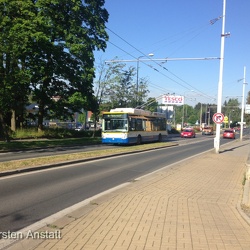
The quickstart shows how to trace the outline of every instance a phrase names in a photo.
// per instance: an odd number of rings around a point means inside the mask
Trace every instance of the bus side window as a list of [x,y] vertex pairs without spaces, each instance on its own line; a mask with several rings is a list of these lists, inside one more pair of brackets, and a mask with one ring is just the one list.
[[131,118],[130,123],[129,130],[131,131],[135,131],[136,125],[136,119],[135,118]]
[[145,132],[147,129],[147,123],[145,122],[147,122],[144,118],[142,121],[142,128]]
[[142,131],[143,130],[142,123],[142,119],[136,119],[136,130],[138,131]]
[[156,131],[156,126],[155,121],[152,121],[152,131]]

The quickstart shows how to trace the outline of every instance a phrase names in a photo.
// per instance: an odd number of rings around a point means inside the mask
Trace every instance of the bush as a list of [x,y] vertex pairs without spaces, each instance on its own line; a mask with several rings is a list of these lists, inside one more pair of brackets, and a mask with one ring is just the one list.
[[41,138],[45,137],[45,131],[39,131],[35,128],[27,128],[25,129],[19,129],[14,132],[11,133],[11,137],[14,139],[21,139],[25,138],[26,139],[37,138]]
[[53,139],[71,138],[92,137],[93,137],[93,133],[95,137],[100,137],[101,135],[101,130],[95,131],[90,130],[82,131],[77,131],[69,129],[63,128],[46,128],[42,131],[38,131],[37,128],[28,128],[26,129],[20,129],[15,131],[11,134],[12,139],[31,139],[46,138],[50,139],[55,138]]

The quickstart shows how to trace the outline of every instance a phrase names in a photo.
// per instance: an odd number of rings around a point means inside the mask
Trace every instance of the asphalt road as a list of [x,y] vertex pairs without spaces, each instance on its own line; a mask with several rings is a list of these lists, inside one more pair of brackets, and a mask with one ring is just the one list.
[[[213,148],[214,136],[197,136],[197,138],[188,139],[172,138],[172,140],[180,140],[180,146],[171,147],[133,154],[81,163],[39,171],[0,178],[0,188],[1,192],[0,199],[0,232],[11,231],[17,231],[55,213],[93,196],[123,183],[129,182],[139,177],[156,170]],[[221,144],[230,140],[221,139]]]
[[197,143],[190,143],[186,146],[174,147],[128,155],[93,161],[68,166],[59,168],[46,170],[0,178],[0,188],[1,192],[0,201],[0,231],[16,231],[59,211],[92,196],[125,182],[129,182],[136,178],[180,160],[201,152],[205,151],[213,147],[213,138],[208,138]]
[[[99,144],[97,145],[76,146],[58,147],[54,147],[37,149],[27,150],[17,150],[10,152],[0,152],[0,162],[4,162],[14,160],[28,159],[30,158],[43,157],[57,155],[69,154],[74,153],[91,151],[101,149],[107,149],[116,148],[120,146],[107,145],[103,144]],[[167,141],[177,141],[182,143],[186,142],[178,136],[174,135],[169,135]],[[199,135],[198,133],[197,137],[201,137],[200,133]]]

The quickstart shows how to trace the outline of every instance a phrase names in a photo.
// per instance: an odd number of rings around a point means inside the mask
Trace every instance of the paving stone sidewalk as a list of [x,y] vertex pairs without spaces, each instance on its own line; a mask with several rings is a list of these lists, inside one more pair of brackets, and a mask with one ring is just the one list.
[[215,249],[219,250],[228,249],[250,249],[250,229],[249,218],[243,215],[239,209],[243,193],[243,182],[246,162],[249,151],[249,141],[235,141],[220,148],[222,153],[216,154],[211,151],[167,167],[149,175],[135,180],[125,187],[95,200],[86,206],[53,223],[49,227],[41,229],[41,231],[53,231],[60,230],[61,239],[25,239],[13,245],[9,249],[13,250],[28,249],[47,250],[66,249],[103,250],[111,249],[116,250],[135,249],[140,250],[173,249]]

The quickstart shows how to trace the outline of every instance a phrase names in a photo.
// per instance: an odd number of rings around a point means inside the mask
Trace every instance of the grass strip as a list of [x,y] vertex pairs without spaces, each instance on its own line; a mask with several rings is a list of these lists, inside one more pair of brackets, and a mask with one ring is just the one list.
[[90,158],[111,155],[120,153],[124,153],[137,151],[141,151],[145,150],[171,146],[177,145],[176,143],[168,142],[161,142],[157,143],[152,143],[140,145],[130,146],[100,150],[96,150],[92,151],[75,153],[60,155],[49,156],[45,157],[41,157],[28,159],[16,160],[5,162],[0,163],[0,172],[8,171],[27,168],[31,167],[35,167],[63,162],[87,159]]
[[88,145],[97,144],[101,143],[101,138],[90,138],[86,137],[84,138],[79,138],[59,139],[43,139],[33,140],[35,139],[29,140],[14,140],[10,142],[6,142],[0,141],[0,151],[17,150],[34,149],[38,148],[57,147],[62,146],[83,145]]

